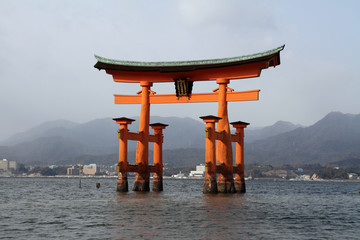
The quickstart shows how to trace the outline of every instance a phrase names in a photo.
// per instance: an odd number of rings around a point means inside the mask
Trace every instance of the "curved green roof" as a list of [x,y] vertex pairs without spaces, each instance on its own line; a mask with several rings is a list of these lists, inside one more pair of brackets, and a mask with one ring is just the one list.
[[[201,68],[206,68],[227,66],[234,65],[242,64],[264,60],[271,58],[279,54],[280,51],[284,49],[285,45],[267,51],[254,54],[228,58],[211,59],[203,60],[179,61],[157,62],[126,61],[122,60],[117,60],[104,58],[97,55],[94,55],[98,62],[94,66],[95,68],[109,70],[137,71],[160,71],[165,70],[168,68],[188,71],[197,69],[197,66]],[[279,58],[278,64],[280,64],[280,58]]]

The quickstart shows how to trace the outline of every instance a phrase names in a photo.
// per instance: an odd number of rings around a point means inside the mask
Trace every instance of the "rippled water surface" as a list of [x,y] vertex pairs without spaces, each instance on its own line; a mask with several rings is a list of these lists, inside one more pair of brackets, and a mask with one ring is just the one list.
[[[0,178],[0,239],[197,239],[360,239],[360,233],[360,183],[348,182],[301,182],[279,181],[247,181],[247,194],[221,195],[202,195],[202,180],[188,180],[164,179],[164,193],[138,193],[132,192],[120,194],[115,191],[116,179],[94,178],[82,178],[82,188],[79,188],[79,179],[73,178]],[[102,185],[100,189],[95,188],[98,182]],[[130,179],[129,186],[133,186]]]

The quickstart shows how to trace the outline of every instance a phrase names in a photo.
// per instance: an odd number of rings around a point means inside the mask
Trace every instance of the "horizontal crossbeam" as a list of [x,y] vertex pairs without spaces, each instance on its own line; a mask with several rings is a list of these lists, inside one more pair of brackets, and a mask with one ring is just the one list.
[[161,171],[162,167],[160,164],[152,165],[148,165],[147,167],[140,165],[126,164],[128,165],[123,164],[119,164],[118,167],[118,172],[140,172],[147,171],[151,173],[157,173]]
[[[184,97],[178,97],[174,94],[168,94],[150,95],[149,98],[150,104],[173,103],[188,103],[211,102],[218,102],[219,96],[219,92],[213,93],[194,93],[189,96],[191,97],[182,96]],[[227,92],[226,100],[229,102],[242,101],[254,101],[259,100],[259,90],[249,90],[251,91],[231,92]],[[115,99],[115,104],[141,104],[141,95],[114,95]]]
[[240,142],[240,135],[238,134],[231,134],[231,142]]
[[[218,164],[220,165],[216,165],[216,170],[215,168],[216,173],[223,173],[224,167],[224,165],[222,164]],[[236,165],[231,168],[233,168],[233,172],[234,174],[236,173],[240,173],[241,169],[241,165]]]

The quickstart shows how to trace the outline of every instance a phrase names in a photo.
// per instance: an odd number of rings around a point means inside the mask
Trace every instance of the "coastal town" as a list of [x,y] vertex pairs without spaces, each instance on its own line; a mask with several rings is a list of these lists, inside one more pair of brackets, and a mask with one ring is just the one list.
[[[263,179],[278,179],[294,181],[305,181],[328,180],[345,180],[360,181],[360,177],[358,172],[350,172],[345,169],[337,167],[323,167],[319,165],[315,165],[307,166],[303,168],[299,167],[298,168],[289,166],[275,167],[269,165],[267,166],[261,166],[256,164],[247,166],[245,173],[246,180]],[[117,165],[107,166],[94,164],[77,164],[65,166],[50,165],[48,166],[29,166],[6,159],[2,159],[0,162],[0,177],[76,177],[80,175],[86,177],[117,177],[118,174],[116,169]],[[203,179],[206,171],[205,165],[201,164],[193,167],[179,168],[167,168],[166,163],[163,169],[165,178],[186,179]],[[129,178],[133,175],[129,173]]]

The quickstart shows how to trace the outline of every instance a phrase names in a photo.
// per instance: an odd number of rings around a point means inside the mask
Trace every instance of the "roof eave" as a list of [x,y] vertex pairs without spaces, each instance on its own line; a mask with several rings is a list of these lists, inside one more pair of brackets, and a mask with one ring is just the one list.
[[273,61],[270,66],[275,66],[280,64],[280,52],[284,49],[285,45],[280,46],[280,47],[261,53],[232,58],[228,58],[208,60],[187,61],[173,62],[137,62],[123,61],[108,59],[95,55],[95,58],[99,61],[93,66],[99,70],[135,71],[140,72],[182,72],[213,68],[218,68],[235,66],[237,65],[250,64],[255,62],[268,61],[275,57],[277,61]]

